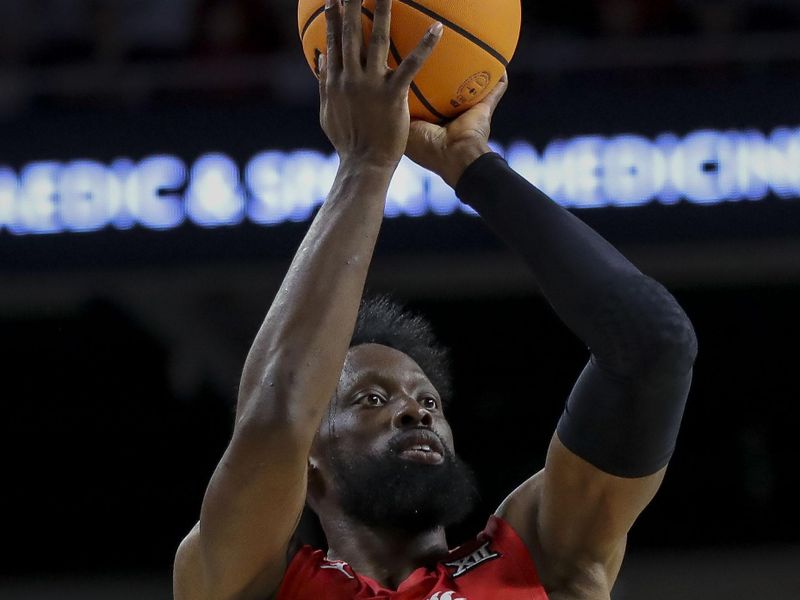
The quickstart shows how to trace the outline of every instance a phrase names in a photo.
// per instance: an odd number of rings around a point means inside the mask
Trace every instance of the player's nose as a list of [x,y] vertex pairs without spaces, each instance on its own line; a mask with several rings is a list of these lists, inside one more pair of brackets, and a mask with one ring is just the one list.
[[414,398],[405,394],[396,404],[396,410],[393,416],[393,425],[399,429],[422,426],[427,427],[431,427],[433,423],[433,418],[430,412],[426,409]]

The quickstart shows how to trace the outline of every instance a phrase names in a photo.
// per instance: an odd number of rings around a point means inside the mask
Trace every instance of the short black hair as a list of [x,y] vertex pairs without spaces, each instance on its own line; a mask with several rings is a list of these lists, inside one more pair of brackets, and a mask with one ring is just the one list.
[[416,362],[437,390],[444,406],[448,405],[452,397],[452,383],[449,350],[440,344],[429,321],[424,317],[408,310],[402,303],[387,295],[366,296],[362,301],[353,335],[349,347],[372,343],[387,346],[404,353]]

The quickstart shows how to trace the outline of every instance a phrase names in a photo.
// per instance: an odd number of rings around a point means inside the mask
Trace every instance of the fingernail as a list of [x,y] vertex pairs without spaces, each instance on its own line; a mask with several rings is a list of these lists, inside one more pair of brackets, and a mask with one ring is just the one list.
[[441,22],[437,22],[432,26],[430,30],[433,35],[437,35],[437,36],[441,34],[443,30],[443,25]]

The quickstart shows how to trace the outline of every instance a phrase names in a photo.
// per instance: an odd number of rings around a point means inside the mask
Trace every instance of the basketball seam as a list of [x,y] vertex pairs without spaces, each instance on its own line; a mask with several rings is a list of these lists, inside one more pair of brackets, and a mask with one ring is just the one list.
[[508,67],[509,62],[501,53],[485,42],[473,34],[451,21],[424,6],[421,5],[413,0],[397,0],[400,2],[440,22],[446,27],[477,45],[497,59],[504,67]]
[[438,124],[443,124],[452,120],[451,118],[441,114],[435,108],[420,90],[416,83],[412,82],[410,88],[412,92],[428,111],[440,120]]
[[324,5],[314,11],[305,24],[302,30],[301,35],[301,40],[304,39],[306,33],[308,29],[312,24],[315,19],[325,12],[325,5]]
[[[410,87],[411,91],[431,114],[443,121],[449,120],[449,118],[438,111],[436,109],[424,95],[416,83],[412,81]],[[398,65],[403,62],[403,58],[390,37],[390,51]],[[369,18],[373,18],[371,15]]]

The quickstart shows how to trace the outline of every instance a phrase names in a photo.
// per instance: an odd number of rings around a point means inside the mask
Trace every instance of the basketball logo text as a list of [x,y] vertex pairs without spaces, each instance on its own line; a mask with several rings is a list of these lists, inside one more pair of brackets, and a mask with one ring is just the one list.
[[456,96],[450,103],[455,108],[459,108],[462,104],[474,101],[489,84],[491,80],[491,76],[486,70],[473,75],[469,78],[460,86]]

